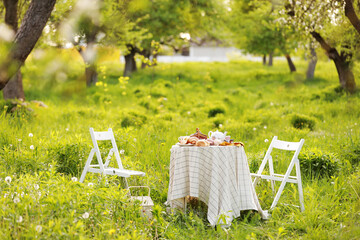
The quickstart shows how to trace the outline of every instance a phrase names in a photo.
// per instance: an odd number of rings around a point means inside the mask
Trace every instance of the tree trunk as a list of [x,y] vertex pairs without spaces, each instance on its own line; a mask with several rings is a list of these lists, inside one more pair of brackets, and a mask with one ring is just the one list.
[[86,80],[86,84],[88,87],[93,86],[95,85],[98,79],[98,75],[96,65],[94,64],[87,66],[85,70]]
[[146,49],[145,48],[142,52],[141,50],[141,54],[144,58],[141,64],[141,69],[145,69],[143,68],[149,67],[150,57],[151,55],[151,51]]
[[273,66],[273,54],[272,51],[269,55],[268,66]]
[[285,54],[286,60],[287,60],[290,71],[291,72],[296,72],[296,68],[289,54]]
[[95,51],[95,49],[93,49],[93,43],[90,43],[86,48],[82,48],[78,47],[77,49],[82,57],[85,64],[86,65],[85,70],[85,75],[86,83],[87,87],[94,86],[98,80],[98,75],[97,71],[96,60],[94,59],[90,59],[86,56],[89,56],[89,54],[87,54],[87,51]]
[[356,89],[356,85],[354,75],[351,68],[351,61],[352,55],[343,51],[342,51],[340,55],[337,50],[329,45],[322,37],[319,33],[318,33],[314,31],[310,33],[320,44],[321,46],[326,52],[328,56],[331,60],[333,60],[337,70],[339,78],[340,85],[341,85],[343,89],[350,93],[354,93]]
[[3,90],[3,96],[5,100],[10,99],[14,99],[25,100],[25,96],[23,88],[22,77],[21,71],[19,70],[11,79],[7,84]]
[[136,61],[135,60],[136,48],[129,44],[127,45],[129,53],[126,55],[125,56],[125,63],[124,76],[130,76],[133,72],[137,71]]
[[310,59],[307,70],[306,74],[306,78],[309,79],[310,79],[314,78],[314,74],[317,62],[317,57],[316,52],[312,44],[310,46],[310,50],[311,56],[310,54]]
[[[5,100],[10,99],[18,99],[25,100],[25,95],[23,90],[22,77],[20,69],[10,80],[6,85],[3,90],[3,97]],[[3,0],[6,11],[5,14],[5,23],[11,27],[14,31],[16,33],[18,29],[18,17],[17,13],[18,8],[17,3],[18,5],[18,0]]]
[[266,54],[264,54],[263,57],[263,64],[265,67],[266,63]]
[[345,0],[345,15],[349,20],[353,26],[357,31],[360,35],[360,21],[356,14],[356,13],[353,6],[353,1],[351,0]]
[[0,91],[4,88],[8,82],[18,71],[25,61],[37,42],[47,21],[50,16],[55,4],[56,0],[32,0],[28,9],[25,15],[21,25],[15,36],[14,44],[4,62],[0,64]]

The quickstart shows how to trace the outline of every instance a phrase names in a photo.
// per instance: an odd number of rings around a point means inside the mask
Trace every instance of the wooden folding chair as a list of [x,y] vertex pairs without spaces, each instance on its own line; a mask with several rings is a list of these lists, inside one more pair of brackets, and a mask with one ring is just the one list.
[[[93,128],[90,128],[90,132],[93,144],[93,148],[92,148],[83,171],[79,182],[83,182],[87,173],[88,172],[99,173],[105,175],[115,175],[126,178],[134,175],[137,176],[145,176],[145,172],[124,169],[121,160],[120,156],[115,140],[113,132],[111,128],[104,132],[95,132]],[[109,141],[110,139],[112,146],[109,152],[107,157],[105,163],[103,163],[99,147],[98,146],[97,141]],[[109,167],[110,161],[114,153],[117,164],[117,168]],[[92,165],[91,163],[93,159],[95,153],[96,154],[97,164]]]
[[[301,179],[300,164],[298,158],[301,149],[304,143],[304,139],[301,139],[300,142],[291,142],[281,141],[277,139],[277,136],[274,136],[271,143],[261,164],[257,173],[251,173],[251,176],[255,177],[253,182],[254,188],[260,179],[264,179],[271,180],[271,184],[272,190],[275,193],[274,185],[276,180],[281,182],[270,209],[274,209],[278,202],[286,183],[293,183],[298,184],[299,199],[300,203],[300,207],[301,211],[305,211],[304,205],[303,192]],[[273,160],[271,154],[273,148],[290,151],[295,151],[285,175],[278,174],[274,173]],[[266,175],[262,174],[267,163],[269,161],[269,169],[270,175]],[[296,176],[290,176],[294,166],[296,170]]]

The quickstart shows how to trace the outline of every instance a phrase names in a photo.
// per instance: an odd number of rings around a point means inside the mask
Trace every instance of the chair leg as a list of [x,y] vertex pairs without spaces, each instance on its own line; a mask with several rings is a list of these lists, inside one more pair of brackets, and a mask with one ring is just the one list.
[[296,167],[296,172],[298,183],[298,189],[299,195],[300,207],[301,211],[304,211],[305,210],[304,203],[303,191],[302,184],[300,168],[300,165],[298,161],[295,165]]
[[85,166],[80,178],[80,180],[81,184],[84,180],[87,173],[89,167],[94,155],[95,151],[95,149],[92,149],[90,153]]
[[[268,160],[269,160],[269,168],[270,176],[272,176],[273,178],[274,172],[272,157],[270,156]],[[275,196],[275,187],[274,189],[275,182],[274,180],[270,180],[271,184],[272,191]]]
[[276,205],[279,200],[286,183],[294,166],[294,162],[291,162],[290,166],[288,167],[290,168],[288,168],[283,180],[282,181],[277,193],[273,202],[270,208],[271,209],[273,209]]

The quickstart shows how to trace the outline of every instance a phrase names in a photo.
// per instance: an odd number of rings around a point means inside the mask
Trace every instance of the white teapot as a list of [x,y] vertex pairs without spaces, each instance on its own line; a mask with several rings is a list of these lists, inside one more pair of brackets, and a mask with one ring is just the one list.
[[224,133],[220,132],[217,130],[215,132],[209,131],[208,135],[209,137],[210,138],[215,140],[216,139],[223,141],[225,140],[226,134],[227,132],[225,131]]

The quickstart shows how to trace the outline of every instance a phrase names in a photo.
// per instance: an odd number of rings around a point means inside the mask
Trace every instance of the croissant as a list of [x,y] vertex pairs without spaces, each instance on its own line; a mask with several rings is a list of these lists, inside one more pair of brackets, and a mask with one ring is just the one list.
[[198,140],[199,141],[200,140],[196,137],[190,137],[187,142],[188,143],[192,144],[196,144]]
[[196,146],[198,146],[205,147],[210,145],[210,143],[208,141],[204,140],[199,140],[196,142]]

